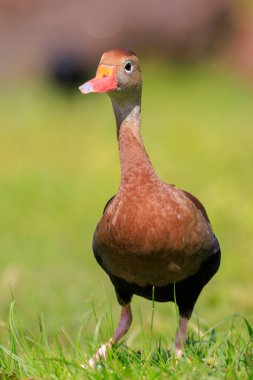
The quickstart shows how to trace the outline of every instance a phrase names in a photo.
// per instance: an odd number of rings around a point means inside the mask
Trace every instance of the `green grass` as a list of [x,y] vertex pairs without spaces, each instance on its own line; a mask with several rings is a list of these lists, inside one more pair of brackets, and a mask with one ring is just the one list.
[[180,68],[146,63],[143,70],[144,82],[142,132],[145,144],[158,174],[165,180],[191,192],[199,198],[206,207],[222,249],[222,264],[218,273],[202,292],[190,323],[189,345],[184,358],[178,361],[171,352],[176,325],[176,312],[173,304],[156,304],[151,336],[152,303],[137,297],[133,300],[134,323],[126,338],[126,345],[115,347],[106,366],[97,371],[84,371],[80,366],[84,359],[84,353],[90,356],[102,342],[109,338],[117,321],[119,310],[112,286],[107,277],[97,265],[91,251],[92,235],[105,203],[117,190],[119,179],[119,167],[114,120],[110,103],[105,95],[82,96],[77,92],[71,97],[41,81],[13,83],[0,89],[1,114],[0,137],[0,237],[1,241],[0,274],[0,373],[3,378],[67,379],[86,378],[142,378],[146,379],[161,378],[186,379],[209,378],[253,378],[252,329],[253,305],[252,298],[253,226],[252,177],[253,157],[253,89],[210,65]]
[[[208,329],[199,322],[196,331],[190,333],[184,357],[179,359],[174,355],[173,351],[166,348],[166,340],[162,337],[155,342],[152,335],[152,328],[148,331],[143,330],[139,338],[140,350],[129,349],[125,344],[115,345],[112,350],[108,352],[107,362],[98,363],[96,369],[87,368],[87,359],[98,347],[98,340],[105,339],[104,333],[101,328],[101,320],[97,322],[94,336],[87,334],[87,326],[89,322],[88,314],[81,325],[77,336],[73,337],[62,327],[62,337],[56,336],[49,341],[45,330],[44,319],[39,319],[39,333],[34,336],[27,334],[24,330],[16,314],[14,300],[10,306],[9,329],[9,348],[0,344],[0,354],[1,366],[0,373],[1,379],[18,379],[22,378],[49,379],[77,379],[81,378],[94,379],[165,379],[169,378],[176,379],[204,379],[208,378],[213,379],[225,378],[238,379],[253,378],[253,330],[248,320],[239,315],[230,316],[212,327]],[[111,328],[111,316],[107,309],[102,322],[107,335]],[[86,355],[84,355],[82,340],[85,340]],[[92,317],[97,318],[95,309]],[[80,365],[86,365],[85,369]]]

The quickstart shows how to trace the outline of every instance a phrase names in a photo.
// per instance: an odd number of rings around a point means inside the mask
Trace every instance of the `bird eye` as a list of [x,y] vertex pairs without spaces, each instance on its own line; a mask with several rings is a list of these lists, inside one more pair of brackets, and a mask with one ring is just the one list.
[[130,62],[126,62],[125,66],[124,67],[126,72],[131,72],[132,70],[132,63]]

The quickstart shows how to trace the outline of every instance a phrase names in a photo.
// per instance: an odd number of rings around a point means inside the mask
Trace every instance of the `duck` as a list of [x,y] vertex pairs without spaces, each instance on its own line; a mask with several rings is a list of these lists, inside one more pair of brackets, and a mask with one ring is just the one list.
[[82,94],[105,93],[110,97],[116,121],[121,176],[118,191],[107,203],[95,230],[93,241],[93,250],[96,260],[109,277],[114,287],[117,299],[121,309],[118,325],[112,338],[101,346],[88,362],[90,367],[95,367],[98,362],[106,359],[109,349],[123,337],[130,328],[132,321],[131,301],[134,295],[158,302],[176,302],[179,313],[179,321],[175,337],[175,353],[179,358],[183,355],[187,337],[188,322],[190,318],[195,304],[203,288],[216,273],[220,265],[220,245],[214,233],[205,208],[197,198],[188,192],[165,182],[157,175],[144,146],[140,131],[141,117],[142,75],[138,58],[133,51],[119,48],[107,51],[102,55],[95,77],[79,87]]

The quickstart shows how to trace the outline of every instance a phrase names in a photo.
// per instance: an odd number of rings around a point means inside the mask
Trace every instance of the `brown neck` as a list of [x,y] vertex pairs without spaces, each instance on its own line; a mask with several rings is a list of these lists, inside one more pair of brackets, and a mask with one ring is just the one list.
[[140,130],[141,108],[141,95],[134,98],[132,102],[121,100],[123,99],[112,98],[112,103],[115,115],[117,127],[117,132],[121,170],[121,185],[123,186],[136,185],[136,183],[142,184],[151,180],[156,175],[150,161],[141,138]]

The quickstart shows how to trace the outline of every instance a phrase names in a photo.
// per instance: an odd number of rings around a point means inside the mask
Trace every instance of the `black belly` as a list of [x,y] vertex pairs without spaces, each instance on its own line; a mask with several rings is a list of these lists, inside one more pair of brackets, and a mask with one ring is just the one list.
[[140,286],[134,283],[130,283],[121,278],[118,277],[109,272],[103,265],[99,256],[97,256],[94,249],[95,256],[98,262],[107,273],[109,276],[114,286],[119,303],[123,305],[130,303],[133,295],[137,295],[147,299],[159,302],[167,302],[171,301],[177,303],[181,315],[189,318],[199,295],[204,286],[205,286],[218,270],[220,263],[221,254],[219,244],[217,239],[215,239],[215,243],[211,254],[207,260],[203,263],[197,273],[177,283],[171,283],[165,286],[159,287],[151,286],[153,285]]

